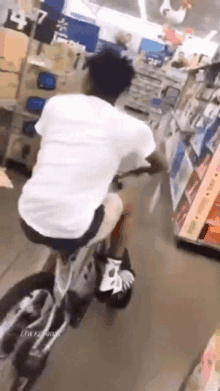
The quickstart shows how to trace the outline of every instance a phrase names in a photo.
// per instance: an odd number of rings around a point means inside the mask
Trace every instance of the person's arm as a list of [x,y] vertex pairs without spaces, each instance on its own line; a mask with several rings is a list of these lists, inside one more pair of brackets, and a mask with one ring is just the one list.
[[47,126],[51,119],[52,118],[54,118],[54,114],[56,113],[56,104],[54,105],[54,99],[56,103],[56,101],[57,96],[55,96],[53,97],[48,99],[44,107],[40,117],[36,124],[35,125],[35,129],[38,134],[42,137],[44,132],[44,130]]
[[123,138],[123,146],[125,153],[125,160],[128,156],[128,161],[133,159],[133,164],[123,164],[119,166],[118,173],[115,177],[118,179],[133,175],[135,176],[139,176],[145,173],[151,175],[162,172],[165,173],[167,167],[166,158],[158,151],[152,130],[149,126],[141,121],[126,115],[124,119],[123,129],[128,129]]
[[147,158],[146,159],[151,165],[151,166],[146,168],[148,168],[148,173],[151,175],[159,173],[166,173],[168,170],[168,166],[167,161],[164,155],[160,153],[160,152],[156,150]]
[[[44,129],[46,127],[50,120],[50,118],[53,114],[53,110],[51,108],[51,99],[46,102],[46,103],[39,119],[35,125],[35,129],[37,133],[40,137],[43,137]],[[32,169],[32,172],[34,172],[37,166],[37,162],[36,162]]]
[[139,176],[143,174],[147,174],[152,175],[160,173],[165,174],[167,173],[168,167],[166,159],[159,151],[155,151],[145,160],[151,164],[151,166],[143,166],[138,168],[134,170],[128,171],[128,172],[121,175],[116,175],[117,179],[124,178],[122,177],[134,175],[135,176]]

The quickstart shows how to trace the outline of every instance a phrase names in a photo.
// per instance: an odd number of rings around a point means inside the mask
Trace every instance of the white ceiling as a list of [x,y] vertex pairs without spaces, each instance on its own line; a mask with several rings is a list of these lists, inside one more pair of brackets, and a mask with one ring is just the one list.
[[[202,37],[206,36],[211,30],[218,30],[218,34],[214,40],[220,40],[220,0],[193,0],[194,4],[193,8],[188,12],[183,24],[177,26],[178,30],[182,30],[186,27],[190,27],[194,28],[196,35]],[[92,3],[116,10],[136,17],[140,17],[140,9],[138,4],[138,0],[90,0]],[[146,2],[147,19],[149,21],[161,24],[165,23],[165,21],[160,14],[159,10],[164,0],[145,0]],[[171,0],[171,3],[174,9],[178,9],[179,0]]]

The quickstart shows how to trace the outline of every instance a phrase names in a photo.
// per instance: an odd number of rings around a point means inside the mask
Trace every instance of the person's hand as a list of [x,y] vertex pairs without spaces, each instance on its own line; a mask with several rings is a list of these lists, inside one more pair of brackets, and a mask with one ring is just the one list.
[[119,175],[117,175],[113,178],[112,183],[113,189],[114,191],[121,190],[123,189],[123,185],[121,181],[120,183],[120,179]]
[[147,159],[150,163],[150,167],[146,167],[146,171],[149,175],[153,175],[159,173],[163,175],[167,174],[168,170],[168,165],[167,160],[164,155],[156,153]]

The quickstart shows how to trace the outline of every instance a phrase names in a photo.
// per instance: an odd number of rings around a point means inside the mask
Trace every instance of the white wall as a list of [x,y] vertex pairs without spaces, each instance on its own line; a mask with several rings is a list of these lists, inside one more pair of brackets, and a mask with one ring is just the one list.
[[[124,30],[131,33],[133,37],[131,48],[136,51],[139,49],[140,43],[142,38],[145,38],[160,42],[157,36],[163,34],[162,27],[163,26],[155,23],[145,22],[138,18],[133,17],[108,8],[98,6],[86,0],[66,0],[65,6],[63,12],[67,15],[71,16],[71,12],[78,13],[97,20],[96,23],[100,28],[99,38],[109,41],[114,41],[115,34],[120,30]],[[198,37],[192,36],[192,38],[185,41],[181,49],[183,51],[189,53],[195,53],[207,55],[212,58],[217,49],[218,45],[212,41],[206,42]],[[86,2],[90,6],[86,7]]]
[[146,23],[139,19],[130,17],[129,15],[121,14],[112,10],[102,9],[98,12],[98,16],[96,20],[97,25],[101,26],[100,33],[100,38],[109,41],[113,41],[115,35],[120,29],[131,33],[133,37],[132,45],[132,49],[136,51],[139,49],[140,43],[142,38],[147,38],[153,40],[158,41],[158,35],[162,35],[162,26],[154,24]]
[[146,38],[159,41],[158,40],[157,36],[162,34],[162,26],[152,23],[147,22],[143,22],[141,19],[132,17],[132,16],[117,12],[117,11],[103,7],[98,6],[88,2],[89,6],[88,8],[82,0],[67,0],[63,9],[63,13],[70,16],[72,12],[80,14],[96,20],[96,24],[100,27],[100,38],[109,41],[114,41],[114,36],[119,30],[123,30],[132,34],[133,40],[131,49],[137,51],[139,47],[142,38]]
[[86,17],[94,19],[94,15],[92,11],[84,4],[82,0],[66,0],[62,11],[64,15],[71,16],[71,12],[73,12],[80,15],[86,16]]
[[213,57],[219,45],[215,42],[211,41],[206,41],[206,40],[195,37],[191,38],[193,39],[189,39],[185,40],[181,48],[182,51],[193,54],[194,53],[203,54],[211,58]]
[[[119,31],[123,27],[119,27],[110,23],[97,20],[97,26],[98,24],[101,28],[100,29],[99,38],[107,41],[114,42],[114,38],[115,36]],[[131,35],[133,38],[130,46],[131,50],[138,51],[142,37],[142,36],[136,33]],[[124,31],[129,31],[130,33],[130,30],[126,30]]]

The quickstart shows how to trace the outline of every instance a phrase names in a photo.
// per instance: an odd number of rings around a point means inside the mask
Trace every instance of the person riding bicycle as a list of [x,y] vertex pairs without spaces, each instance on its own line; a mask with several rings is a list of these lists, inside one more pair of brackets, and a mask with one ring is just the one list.
[[[69,255],[87,244],[91,239],[95,238],[105,217],[104,199],[108,193],[109,187],[113,179],[125,162],[127,171],[131,170],[134,175],[145,173],[152,174],[166,170],[166,162],[157,151],[152,131],[146,124],[117,109],[115,104],[120,94],[130,87],[134,74],[134,70],[127,59],[107,49],[88,60],[84,72],[83,93],[79,94],[58,95],[51,98],[47,101],[40,118],[35,127],[37,132],[41,137],[41,144],[36,164],[31,177],[24,186],[18,204],[18,208],[21,219],[21,225],[26,235],[32,242],[46,245],[60,253],[64,262],[68,259]],[[112,238],[110,247],[104,256],[102,275],[97,296],[113,296],[131,289],[135,278],[125,247],[125,213],[121,218],[112,234]],[[116,279],[112,282],[112,273],[116,275]],[[112,210],[118,206],[113,203]]]

